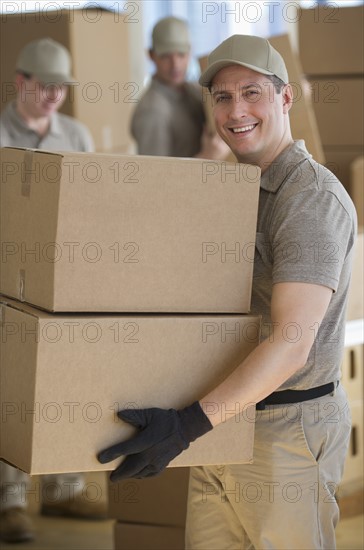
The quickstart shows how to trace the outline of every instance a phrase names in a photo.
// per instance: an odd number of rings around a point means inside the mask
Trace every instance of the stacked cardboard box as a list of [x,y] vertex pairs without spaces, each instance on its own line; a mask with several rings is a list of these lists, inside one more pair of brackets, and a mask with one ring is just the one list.
[[364,98],[363,79],[364,71],[362,37],[364,6],[350,7],[340,7],[330,5],[318,8],[302,10],[299,25],[299,50],[304,70],[311,85],[313,103],[326,158],[326,165],[335,173],[350,192],[350,166],[354,159],[363,154],[363,110]]
[[307,82],[304,77],[300,59],[297,53],[293,49],[289,35],[285,34],[283,35],[273,36],[269,40],[272,45],[282,56],[286,64],[290,82],[293,89],[294,97],[294,103],[290,111],[290,120],[293,139],[304,139],[307,148],[317,162],[325,163],[325,157],[312,104],[312,98],[307,86]]
[[[1,378],[2,416],[0,457],[31,474],[113,469],[119,461],[101,466],[95,456],[102,449],[132,435],[135,431],[116,417],[117,410],[128,407],[184,407],[205,394],[226,377],[259,344],[260,318],[249,314],[260,173],[256,167],[199,160],[56,153],[13,148],[1,150],[1,211],[2,263],[0,289],[4,295],[1,301]],[[247,462],[252,460],[255,408],[249,406],[244,412],[221,410],[224,422],[176,458],[170,466]],[[165,525],[163,530],[146,524],[142,514],[139,520],[147,537],[158,534],[169,548],[182,548],[183,526]],[[141,530],[132,523],[116,526],[116,535],[122,530],[122,539],[140,549]]]
[[363,391],[364,387],[363,380],[364,363],[363,358],[364,351],[363,342],[363,328],[362,323],[360,331],[362,336],[355,341],[350,339],[350,332],[355,329],[352,324],[348,324],[347,330],[349,334],[342,365],[342,382],[348,397],[352,420],[352,425],[349,448],[345,463],[344,473],[339,492],[339,499],[363,489],[363,475],[364,465],[363,418],[364,414],[363,401]]
[[[89,127],[95,142],[96,150],[108,152],[132,152],[132,142],[129,132],[129,122],[139,89],[137,83],[133,81],[130,62],[129,33],[134,26],[132,22],[132,4],[120,14],[94,7],[95,3],[90,3],[82,9],[76,9],[77,3],[70,3],[70,9],[63,10],[55,3],[35,3],[35,12],[20,13],[15,3],[10,3],[1,15],[0,21],[1,27],[0,58],[2,89],[0,111],[4,108],[5,104],[16,97],[15,79],[15,69],[17,57],[21,49],[30,41],[45,37],[49,37],[63,44],[71,53],[73,64],[73,73],[79,84],[70,88],[68,97],[61,111],[78,119]],[[105,63],[105,53],[108,59]]]
[[[299,26],[299,50],[304,70],[311,84],[313,102],[326,157],[326,165],[337,175],[351,195],[358,212],[359,227],[363,225],[362,184],[362,162],[357,158],[363,156],[364,85],[363,34],[364,6],[350,7],[327,6],[302,11]],[[363,350],[362,329],[357,331],[356,326],[363,317],[363,235],[359,235],[357,245],[347,313],[347,331],[361,332],[361,336],[353,341],[348,338],[342,368],[344,386],[348,394],[353,421],[350,446],[341,487],[341,494],[355,491],[358,486],[363,484],[363,424]]]
[[75,153],[66,154],[6,148],[1,151],[3,175],[1,234],[3,245],[3,267],[1,275],[1,292],[7,295],[45,309],[58,312],[162,312],[243,313],[249,311],[251,290],[260,171],[257,167],[196,160]]
[[358,498],[359,492],[362,492],[364,485],[363,473],[364,467],[364,443],[363,439],[364,429],[363,424],[364,410],[363,406],[364,400],[364,329],[363,324],[364,310],[363,291],[364,287],[363,268],[364,234],[359,233],[355,247],[352,277],[351,279],[347,313],[346,339],[342,369],[342,382],[348,397],[352,420],[352,426],[349,449],[346,459],[343,477],[339,491],[339,501],[342,514],[348,515],[359,514],[363,512],[362,505],[362,498]]
[[143,549],[158,550],[162,548],[180,550],[184,550],[184,534],[186,518],[189,474],[189,468],[172,468],[166,470],[158,477],[141,480],[129,480],[109,485],[109,517],[116,519],[115,534],[115,550],[136,550]]

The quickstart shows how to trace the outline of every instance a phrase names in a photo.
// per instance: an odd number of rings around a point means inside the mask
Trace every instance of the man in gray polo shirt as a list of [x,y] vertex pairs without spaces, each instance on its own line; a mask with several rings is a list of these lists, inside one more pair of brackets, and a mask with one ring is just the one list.
[[[83,124],[71,117],[58,113],[66,98],[69,85],[76,84],[71,74],[71,62],[69,52],[58,42],[46,38],[31,42],[23,48],[19,55],[16,66],[17,97],[15,101],[7,105],[0,117],[0,145],[64,151],[93,151],[94,147],[90,132]],[[0,539],[11,542],[22,542],[34,538],[34,530],[29,517],[26,512],[26,495],[29,488],[29,476],[5,463],[0,462],[1,479],[0,484],[1,509],[0,518]],[[82,498],[82,491],[85,485],[85,477],[82,473],[51,476],[42,476],[42,513],[56,515],[70,515],[76,517],[105,517],[105,506],[98,502],[94,504]]]
[[252,36],[236,35],[226,40],[210,54],[207,68],[199,81],[211,90],[216,129],[240,162],[259,166],[262,172],[253,281],[252,312],[263,316],[262,342],[220,385],[191,405],[179,411],[157,409],[119,411],[120,417],[142,429],[134,438],[105,450],[99,456],[100,462],[107,462],[121,455],[128,455],[111,476],[113,480],[129,477],[144,477],[158,473],[193,441],[225,420],[226,411],[243,410],[254,402],[257,408],[253,464],[197,467],[191,469],[186,532],[186,548],[195,550],[235,548],[284,549],[335,549],[335,528],[339,516],[335,493],[341,478],[350,435],[350,416],[345,392],[339,383],[344,341],[346,307],[356,229],[356,213],[352,202],[342,185],[331,172],[314,161],[302,141],[293,141],[290,128],[289,112],[293,102],[293,95],[284,60],[266,39]]
[[156,71],[148,88],[144,93],[133,114],[131,125],[131,132],[137,144],[139,154],[148,155],[184,157],[194,157],[221,160],[225,159],[229,151],[225,144],[217,134],[210,135],[205,128],[205,117],[202,99],[202,89],[198,84],[185,81],[190,55],[191,48],[188,27],[185,21],[174,17],[168,17],[161,20],[155,25],[152,35],[152,47],[149,54],[156,67]]

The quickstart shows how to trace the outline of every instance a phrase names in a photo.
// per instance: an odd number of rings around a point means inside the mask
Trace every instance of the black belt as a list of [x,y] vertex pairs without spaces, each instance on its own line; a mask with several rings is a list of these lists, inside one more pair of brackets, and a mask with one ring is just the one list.
[[272,393],[264,399],[256,404],[256,410],[264,410],[266,405],[287,404],[296,403],[309,400],[323,396],[333,392],[337,386],[339,382],[333,382],[306,390],[284,390]]

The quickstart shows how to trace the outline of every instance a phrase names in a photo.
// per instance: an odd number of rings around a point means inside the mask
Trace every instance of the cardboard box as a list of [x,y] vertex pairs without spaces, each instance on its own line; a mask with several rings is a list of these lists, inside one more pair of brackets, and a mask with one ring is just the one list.
[[324,147],[342,146],[347,147],[363,147],[364,93],[364,77],[348,78],[335,77],[327,78],[310,77],[309,80],[312,92],[312,99],[321,138]]
[[300,59],[296,52],[293,49],[289,35],[286,34],[270,37],[269,40],[272,45],[282,56],[285,61],[289,77],[290,82],[292,86],[294,95],[294,103],[290,111],[290,119],[292,135],[295,140],[304,139],[307,148],[317,162],[324,164],[325,158],[315,114],[312,105],[312,99],[309,85],[304,77]]
[[364,465],[363,456],[364,452],[363,441],[363,436],[364,432],[363,425],[363,401],[354,401],[349,403],[352,419],[352,427],[349,448],[344,467],[344,474],[340,485],[345,485],[355,480],[362,480],[363,478]]
[[363,400],[364,396],[364,368],[363,357],[364,353],[363,344],[360,344],[344,348],[344,355],[341,369],[342,371],[342,377],[341,382],[347,394],[349,401]]
[[108,497],[109,509],[108,516],[123,522],[131,523],[160,525],[180,527],[184,528],[186,520],[189,477],[189,468],[168,468],[158,476],[150,478],[125,480],[118,483],[109,483]]
[[260,168],[253,166],[205,160],[75,153],[53,153],[4,147],[2,151],[1,235],[2,243],[2,265],[0,287],[2,293],[51,311],[181,312],[244,313],[249,311],[260,178]]
[[351,281],[350,282],[349,293],[346,316],[347,320],[363,319],[364,315],[364,277],[363,273],[364,257],[364,234],[359,232],[355,245],[355,249],[353,261]]
[[363,148],[355,147],[335,146],[337,147],[325,147],[324,152],[326,160],[325,165],[330,171],[332,171],[344,186],[354,201],[354,199],[352,192],[352,173],[351,173],[353,161],[361,154]]
[[[114,469],[119,461],[102,465],[95,459],[98,452],[132,435],[135,429],[117,418],[116,412],[124,408],[169,407],[181,408],[204,396],[238,366],[257,344],[259,339],[260,317],[229,315],[211,316],[191,315],[81,315],[51,314],[6,298],[2,308],[1,385],[2,415],[0,457],[31,474],[108,470]],[[173,466],[248,462],[252,461],[255,407],[242,411],[221,411],[223,422],[213,430],[195,442],[172,462]]]
[[363,15],[364,11],[363,6],[351,7],[338,7],[333,1],[326,6],[310,9],[301,9],[299,13],[299,51],[305,73],[313,75],[322,74],[330,75],[337,74],[364,74],[363,51],[363,36],[364,20]]
[[114,529],[114,545],[115,550],[185,550],[185,532],[184,528],[178,527],[173,527],[149,525],[143,525],[123,523],[116,522]]
[[16,90],[14,81],[16,60],[21,49],[30,41],[45,37],[49,37],[63,44],[70,51],[73,62],[73,74],[79,84],[70,88],[68,97],[61,111],[78,119],[88,126],[94,138],[96,150],[109,152],[126,147],[133,142],[129,133],[129,124],[132,112],[137,101],[138,84],[133,81],[129,57],[129,32],[133,29],[131,7],[119,13],[114,13],[98,8],[93,10],[92,5],[77,10],[73,4],[68,10],[54,9],[54,4],[48,3],[44,6],[38,6],[36,12],[19,13],[11,15],[7,13],[1,14],[1,55],[0,59],[2,88],[1,110],[10,101],[16,98]]
[[358,226],[362,232],[363,231],[364,225],[364,156],[360,156],[354,160],[351,164],[350,169],[351,176],[350,189],[350,193],[354,203],[357,211],[358,221]]

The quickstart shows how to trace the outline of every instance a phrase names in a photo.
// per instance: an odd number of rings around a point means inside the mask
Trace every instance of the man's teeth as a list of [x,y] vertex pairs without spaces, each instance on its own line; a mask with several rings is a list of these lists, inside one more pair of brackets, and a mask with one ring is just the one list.
[[234,133],[243,133],[252,130],[255,126],[255,124],[253,124],[251,125],[239,128],[234,128],[232,129]]

